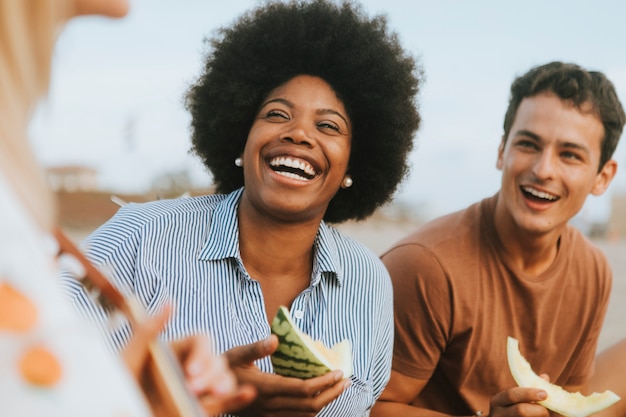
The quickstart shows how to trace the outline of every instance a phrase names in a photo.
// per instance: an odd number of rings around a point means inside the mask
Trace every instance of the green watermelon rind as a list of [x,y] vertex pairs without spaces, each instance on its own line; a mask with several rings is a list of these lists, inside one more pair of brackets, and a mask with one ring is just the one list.
[[279,340],[279,345],[277,349],[271,356],[271,360],[276,374],[284,376],[306,379],[324,375],[332,370],[330,364],[315,355],[308,347],[296,325],[292,321],[289,312],[286,307],[281,306],[272,322],[271,328],[271,332],[277,336]]

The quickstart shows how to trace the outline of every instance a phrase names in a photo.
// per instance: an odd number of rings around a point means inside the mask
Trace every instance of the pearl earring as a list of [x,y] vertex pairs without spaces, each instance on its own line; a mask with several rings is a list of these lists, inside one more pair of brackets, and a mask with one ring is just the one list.
[[244,166],[243,165],[243,161],[241,157],[237,157],[234,162],[235,166],[240,167]]
[[352,176],[346,175],[343,180],[342,183],[342,187],[344,188],[348,188],[352,186],[353,185],[353,181],[351,177]]

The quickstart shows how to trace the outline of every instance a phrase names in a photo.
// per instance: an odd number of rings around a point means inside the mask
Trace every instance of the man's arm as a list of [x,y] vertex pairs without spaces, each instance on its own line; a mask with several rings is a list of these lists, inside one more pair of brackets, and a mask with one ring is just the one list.
[[[392,279],[394,294],[395,335],[394,357],[404,365],[412,365],[410,371],[414,373],[418,371],[425,374],[434,371],[445,346],[446,325],[450,322],[450,307],[447,303],[439,302],[439,297],[447,299],[448,295],[431,296],[429,290],[445,294],[448,287],[440,265],[432,256],[429,251],[418,245],[409,244],[395,247],[384,254],[381,258]],[[409,405],[421,392],[428,382],[427,378],[417,378],[392,370],[389,382],[371,412],[371,416],[410,416],[414,415],[433,416],[444,415],[437,412],[415,408]],[[423,277],[429,277],[427,285]]]
[[[445,323],[449,322],[450,311],[448,304],[436,302],[436,298],[430,296],[428,290],[439,291],[442,295],[447,288],[439,263],[435,261],[428,251],[417,245],[403,245],[390,250],[381,257],[390,274],[394,286],[395,322],[396,326],[394,356],[402,359],[402,363],[412,363],[425,372],[426,368],[434,371],[444,344]],[[409,405],[421,392],[429,380],[417,378],[392,370],[390,379],[385,389],[371,411],[372,417],[391,416],[441,416],[446,415],[435,411],[417,408]],[[419,275],[430,277],[428,286]],[[423,339],[418,336],[414,329],[422,329]],[[428,348],[420,346],[426,343],[425,340],[429,341]],[[432,343],[438,347],[429,350]],[[430,351],[426,356],[424,349]]]
[[[385,390],[371,412],[371,417],[394,417],[398,416],[409,417],[441,417],[449,415],[431,410],[414,407],[408,404],[422,391],[428,380],[411,378],[396,371],[392,371],[391,379]],[[505,391],[501,392],[493,396],[490,403],[490,409],[485,416],[495,417],[516,416],[549,417],[548,410],[535,402],[545,399],[545,392],[537,389],[515,387]]]
[[621,400],[612,406],[594,415],[598,417],[622,417],[626,416],[626,378],[624,377],[626,374],[626,337],[622,340],[599,353],[596,360],[595,372],[590,381],[589,388],[589,392],[602,392],[609,389],[621,397]]
[[[382,259],[390,274],[394,287],[395,333],[394,359],[397,368],[415,375],[427,375],[435,370],[448,343],[450,319],[453,315],[447,279],[439,263],[426,248],[412,244],[406,244],[395,248],[385,253]],[[388,384],[372,410],[371,416],[419,416],[446,416],[441,412],[409,406],[422,391],[428,382],[428,378],[418,378],[393,370]],[[489,410],[484,410],[484,416],[499,417],[512,415],[542,417],[549,417],[548,410],[535,402],[545,399],[543,390],[516,387],[495,394],[491,399]]]
[[423,379],[415,379],[392,370],[390,381],[377,402],[374,406],[371,412],[371,417],[382,417],[403,416],[407,417],[416,416],[432,417],[439,416],[445,416],[445,414],[429,410],[422,409],[414,407],[409,404],[422,390],[428,381]]

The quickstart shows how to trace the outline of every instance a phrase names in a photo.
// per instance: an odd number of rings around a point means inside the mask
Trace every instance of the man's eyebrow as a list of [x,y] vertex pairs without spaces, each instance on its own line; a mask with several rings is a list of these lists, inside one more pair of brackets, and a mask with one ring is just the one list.
[[[559,140],[557,143],[560,147],[578,150],[584,152],[589,153],[590,151],[588,147],[582,144],[565,140]],[[534,140],[542,144],[543,138],[535,133],[528,130],[522,129],[516,132],[516,136],[524,136]]]
[[588,147],[584,145],[577,143],[566,141],[559,141],[558,144],[562,147],[581,151],[586,153],[590,153],[590,151]]
[[515,132],[515,136],[525,136],[535,140],[539,142],[542,142],[542,138],[540,136],[533,132],[525,129],[522,129]]

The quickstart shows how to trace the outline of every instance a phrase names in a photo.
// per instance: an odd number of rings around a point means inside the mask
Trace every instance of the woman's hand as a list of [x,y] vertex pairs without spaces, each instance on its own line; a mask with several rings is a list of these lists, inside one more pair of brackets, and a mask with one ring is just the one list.
[[224,353],[239,381],[254,386],[257,392],[257,397],[251,405],[239,413],[244,416],[287,416],[291,417],[314,416],[326,405],[338,397],[350,384],[350,380],[342,380],[342,372],[334,371],[322,376],[305,380],[294,378],[290,378],[262,372],[248,359],[253,357],[258,358],[271,354],[277,349],[278,341],[275,335],[254,344],[236,347]]
[[[209,339],[205,336],[194,336],[173,343],[172,346],[183,368],[189,390],[195,395],[206,413],[211,415],[237,411],[251,403],[257,393],[252,385],[243,385],[239,386],[235,374],[231,371],[227,359],[222,355],[213,355]],[[249,357],[250,361],[256,360],[256,357]]]

